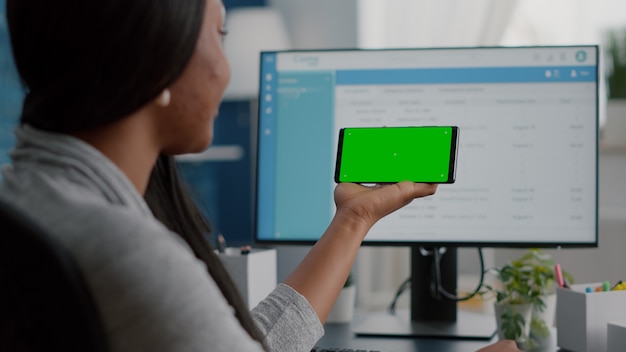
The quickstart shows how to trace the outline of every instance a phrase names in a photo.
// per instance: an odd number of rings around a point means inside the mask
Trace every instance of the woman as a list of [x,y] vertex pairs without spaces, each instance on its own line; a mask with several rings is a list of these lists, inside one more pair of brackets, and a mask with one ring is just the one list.
[[98,304],[112,351],[159,350],[308,351],[323,333],[322,326],[347,276],[363,237],[375,222],[416,198],[433,194],[437,186],[405,182],[389,186],[368,188],[353,184],[339,184],[335,190],[336,214],[323,236],[293,273],[250,313],[245,310],[224,270],[201,234],[208,229],[181,187],[170,155],[202,151],[211,143],[215,118],[230,72],[220,44],[224,33],[224,8],[220,0],[107,0],[95,2],[80,0],[7,0],[7,15],[15,63],[28,92],[25,100],[13,158],[13,166],[4,170],[0,196],[39,220],[73,253]]

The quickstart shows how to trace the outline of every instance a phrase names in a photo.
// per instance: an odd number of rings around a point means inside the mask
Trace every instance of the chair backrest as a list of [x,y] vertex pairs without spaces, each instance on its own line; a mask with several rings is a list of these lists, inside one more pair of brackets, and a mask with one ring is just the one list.
[[13,208],[5,202],[0,201],[0,351],[107,351],[107,346],[104,331],[97,309],[79,269],[70,254],[61,244],[46,233],[45,229],[30,221],[28,217]]

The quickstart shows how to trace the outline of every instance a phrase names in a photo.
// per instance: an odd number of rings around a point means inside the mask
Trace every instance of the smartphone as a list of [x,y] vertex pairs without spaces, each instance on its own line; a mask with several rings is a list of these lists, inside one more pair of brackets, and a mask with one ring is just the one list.
[[374,183],[393,183],[403,181],[409,181],[425,183],[454,183],[455,179],[459,132],[459,128],[455,126],[425,126],[421,127],[380,127],[344,128],[340,130],[335,173],[335,182]]

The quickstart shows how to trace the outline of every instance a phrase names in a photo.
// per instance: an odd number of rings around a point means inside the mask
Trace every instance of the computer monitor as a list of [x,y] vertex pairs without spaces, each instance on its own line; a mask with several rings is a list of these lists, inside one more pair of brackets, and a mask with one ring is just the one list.
[[[443,279],[456,287],[456,247],[594,247],[598,240],[598,132],[599,48],[593,45],[578,46],[436,48],[368,50],[318,50],[261,52],[258,133],[255,236],[257,242],[275,244],[313,243],[323,233],[335,211],[333,200],[333,178],[339,130],[344,127],[451,125],[460,129],[456,182],[439,186],[436,195],[416,201],[378,222],[366,237],[364,245],[409,246],[413,248],[413,297],[420,300],[426,299],[416,291],[428,292],[430,283],[416,286],[428,276],[428,259],[424,261],[417,249],[443,246],[448,249],[447,278]],[[412,303],[412,320],[456,320],[456,304],[440,307],[436,301],[425,304]],[[424,314],[415,312],[417,305],[436,307],[435,311]]]

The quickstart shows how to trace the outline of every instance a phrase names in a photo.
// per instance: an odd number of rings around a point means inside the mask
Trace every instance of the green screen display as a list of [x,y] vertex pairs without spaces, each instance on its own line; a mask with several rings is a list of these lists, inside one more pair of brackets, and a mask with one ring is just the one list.
[[381,183],[386,182],[398,182],[408,180],[416,182],[439,183],[454,183],[454,168],[456,156],[456,144],[458,127],[392,127],[370,128],[343,128],[340,133],[335,182]]

